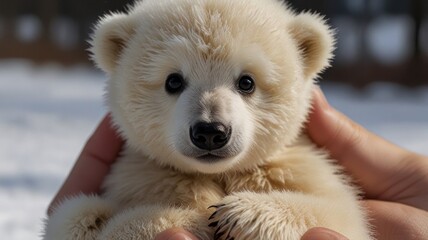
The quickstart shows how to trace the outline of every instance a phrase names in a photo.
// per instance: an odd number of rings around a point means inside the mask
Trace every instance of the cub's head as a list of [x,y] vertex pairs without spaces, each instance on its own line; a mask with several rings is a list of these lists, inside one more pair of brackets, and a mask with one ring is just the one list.
[[98,66],[108,74],[107,100],[114,120],[129,145],[161,164],[187,172],[215,173],[247,169],[267,161],[285,146],[292,143],[298,136],[309,110],[311,92],[315,76],[328,65],[333,46],[332,34],[321,17],[309,13],[295,14],[277,0],[146,0],[138,3],[127,14],[109,14],[99,21],[92,40],[93,57]]

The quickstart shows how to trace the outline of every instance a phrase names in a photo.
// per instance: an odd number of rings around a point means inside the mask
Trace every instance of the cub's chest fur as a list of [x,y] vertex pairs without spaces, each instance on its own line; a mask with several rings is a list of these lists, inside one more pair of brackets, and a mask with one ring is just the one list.
[[274,190],[295,190],[294,182],[294,178],[292,170],[287,168],[283,166],[280,166],[273,164],[261,166],[251,171],[243,172],[231,173],[222,175],[219,180],[225,191],[227,195],[234,192],[246,191],[263,192],[270,192]]
[[[105,186],[105,195],[115,200],[123,206],[137,206],[143,204],[164,204],[178,206],[185,206],[204,209],[209,206],[219,201],[224,197],[234,192],[247,191],[267,193],[266,192],[286,190],[302,190],[296,184],[298,172],[293,169],[293,161],[272,162],[244,172],[231,172],[220,174],[211,175],[199,174],[185,174],[168,167],[162,167],[151,161],[142,161],[137,155],[131,154],[126,156],[116,163],[111,174],[107,179]],[[134,186],[132,188],[126,187],[131,185]]]
[[332,165],[325,153],[318,149],[316,149],[306,136],[300,136],[296,145],[286,148],[282,153],[266,162],[266,163],[253,169],[243,172],[227,173],[222,175],[219,179],[226,194],[230,194],[234,192],[247,191],[257,192],[288,191],[325,194],[330,191],[331,186],[322,186],[318,182],[329,182],[329,176],[335,175],[339,172],[337,168]]

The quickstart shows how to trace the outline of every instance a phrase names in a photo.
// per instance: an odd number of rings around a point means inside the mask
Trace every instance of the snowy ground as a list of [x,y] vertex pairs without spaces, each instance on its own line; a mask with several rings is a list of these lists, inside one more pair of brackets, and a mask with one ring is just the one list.
[[[67,69],[54,65],[36,67],[24,62],[0,62],[0,235],[0,239],[19,240],[38,239],[41,231],[41,220],[44,216],[46,207],[68,172],[86,139],[105,112],[102,101],[104,77],[98,72],[85,67],[76,67]],[[393,142],[415,151],[428,155],[428,88],[413,90],[407,90],[391,85],[382,84],[373,86],[363,92],[357,92],[347,87],[329,84],[323,86],[330,103],[366,127]]]

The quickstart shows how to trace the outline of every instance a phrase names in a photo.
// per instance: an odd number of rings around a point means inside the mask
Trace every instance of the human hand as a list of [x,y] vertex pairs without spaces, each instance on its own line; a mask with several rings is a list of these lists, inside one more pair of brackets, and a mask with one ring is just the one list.
[[102,182],[109,171],[111,165],[117,157],[123,145],[123,141],[112,126],[110,115],[106,115],[100,123],[95,131],[88,140],[82,151],[69,175],[56,195],[50,204],[48,210],[48,215],[52,212],[56,204],[57,204],[66,197],[74,196],[80,193],[89,194],[99,193]]
[[[380,240],[385,239],[391,240],[396,239],[428,239],[428,158],[403,149],[371,133],[349,119],[329,105],[321,91],[317,89],[314,93],[313,109],[307,126],[307,130],[310,136],[315,143],[329,151],[332,158],[337,160],[362,188],[365,194],[362,205],[368,209],[369,218],[374,226],[375,237]],[[320,240],[347,239],[331,230],[320,228],[313,228],[303,236],[302,240],[318,239]]]

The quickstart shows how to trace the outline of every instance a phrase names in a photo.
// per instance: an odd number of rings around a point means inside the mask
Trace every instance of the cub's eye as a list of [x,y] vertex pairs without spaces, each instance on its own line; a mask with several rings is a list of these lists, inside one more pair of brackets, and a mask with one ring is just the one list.
[[168,93],[173,94],[180,92],[184,89],[185,83],[182,75],[178,73],[173,73],[168,76],[165,83],[165,88]]
[[244,76],[241,76],[237,84],[238,90],[243,93],[248,94],[253,93],[255,89],[255,85],[254,81],[251,77],[247,75],[242,75]]

